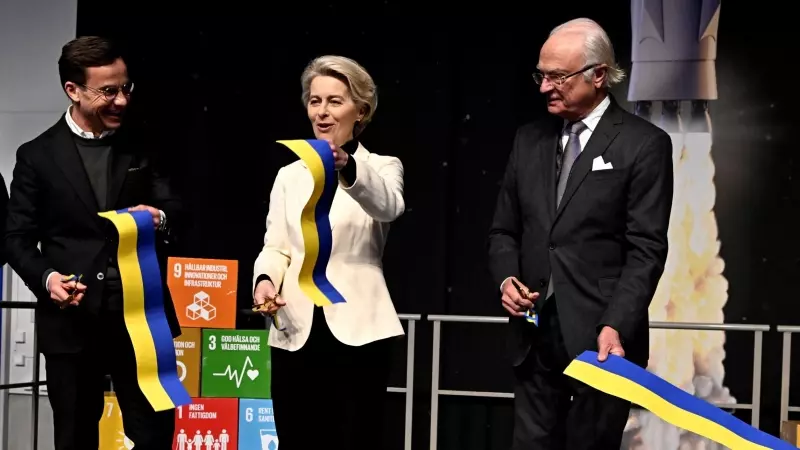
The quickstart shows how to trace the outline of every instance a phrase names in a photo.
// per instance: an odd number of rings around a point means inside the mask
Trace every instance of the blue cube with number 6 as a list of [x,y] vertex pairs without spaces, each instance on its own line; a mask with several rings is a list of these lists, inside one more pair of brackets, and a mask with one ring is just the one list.
[[239,406],[239,449],[268,450],[278,450],[278,439],[274,419],[272,400],[266,399],[240,399]]

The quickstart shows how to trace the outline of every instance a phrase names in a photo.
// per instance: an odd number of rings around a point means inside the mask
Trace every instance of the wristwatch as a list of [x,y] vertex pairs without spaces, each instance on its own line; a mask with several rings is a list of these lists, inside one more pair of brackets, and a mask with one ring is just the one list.
[[165,213],[161,210],[159,210],[160,218],[159,225],[157,229],[160,231],[164,231],[166,228],[166,217]]

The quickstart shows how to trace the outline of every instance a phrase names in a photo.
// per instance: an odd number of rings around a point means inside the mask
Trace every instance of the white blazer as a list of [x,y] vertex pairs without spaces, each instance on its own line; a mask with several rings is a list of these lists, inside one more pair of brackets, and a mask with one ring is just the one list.
[[[382,269],[382,257],[391,222],[403,214],[405,207],[403,196],[404,183],[402,163],[398,158],[373,154],[360,145],[351,157],[356,160],[356,181],[347,189],[340,182],[333,199],[330,215],[332,234],[332,248],[327,270],[328,281],[345,297],[346,302],[325,306],[324,313],[331,332],[339,340],[347,345],[357,346],[404,333],[386,285]],[[302,210],[313,190],[313,181],[310,172],[301,159],[280,169],[272,188],[263,249],[254,263],[253,288],[259,275],[267,274],[287,304],[277,312],[285,327],[285,331],[279,331],[271,324],[268,345],[292,351],[300,349],[309,338],[315,305],[299,288],[299,274],[304,255],[304,246],[300,220]]]

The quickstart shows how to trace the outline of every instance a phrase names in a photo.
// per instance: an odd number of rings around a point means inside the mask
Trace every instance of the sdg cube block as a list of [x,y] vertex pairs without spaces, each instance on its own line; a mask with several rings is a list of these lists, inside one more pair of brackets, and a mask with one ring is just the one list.
[[124,432],[121,412],[115,395],[112,391],[105,393],[105,407],[99,423],[99,450],[113,450],[133,448],[133,443],[125,436]]
[[234,260],[226,260],[170,257],[167,264],[171,268],[167,281],[171,298],[178,316],[181,328],[201,328],[236,329],[237,310],[238,262]]
[[279,450],[278,438],[274,420],[274,416],[272,400],[268,399],[240,399],[239,404],[239,449],[270,450]]
[[201,371],[201,397],[247,398],[251,399],[270,398],[271,360],[269,347],[267,343],[268,332],[264,330],[226,330],[204,329]]
[[182,335],[174,339],[174,344],[179,378],[191,397],[199,397],[201,352],[202,344],[201,330],[198,328],[186,328],[182,330]]
[[238,450],[238,399],[224,398],[192,398],[192,403],[178,407],[175,411],[175,428],[172,448],[189,450],[200,449],[213,449]]

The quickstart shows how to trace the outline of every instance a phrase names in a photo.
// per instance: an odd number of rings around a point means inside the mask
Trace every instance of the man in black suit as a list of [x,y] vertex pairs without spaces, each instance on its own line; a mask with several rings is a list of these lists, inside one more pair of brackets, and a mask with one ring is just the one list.
[[[38,299],[37,316],[39,349],[45,355],[48,393],[54,416],[55,446],[57,450],[98,449],[98,424],[104,408],[104,376],[110,373],[123,416],[124,431],[138,450],[170,449],[174,427],[174,410],[155,412],[138,387],[135,355],[124,321],[121,279],[117,263],[118,233],[111,222],[97,215],[101,212],[128,208],[150,211],[161,249],[180,217],[180,204],[154,160],[141,146],[134,145],[120,126],[134,88],[119,50],[109,41],[96,37],[82,37],[65,44],[59,62],[61,84],[72,103],[65,115],[51,128],[18,149],[11,187],[5,241],[9,263]],[[180,335],[180,328],[166,287],[164,305],[173,336]],[[160,251],[162,278],[166,271],[164,252]],[[66,279],[71,274],[83,276],[78,282]]]
[[[589,19],[577,19],[555,28],[542,48],[535,78],[546,98],[551,118],[519,128],[501,187],[489,238],[489,260],[491,273],[502,293],[502,305],[510,313],[510,340],[515,377],[515,423],[512,449],[619,449],[631,404],[568,378],[563,372],[573,358],[586,350],[597,351],[602,362],[612,353],[645,367],[648,359],[648,308],[664,268],[668,250],[667,233],[673,193],[672,148],[670,137],[652,124],[623,110],[610,95],[607,88],[622,79],[623,73],[615,64],[613,47],[601,27]],[[532,307],[538,315],[538,327],[522,316]]]

